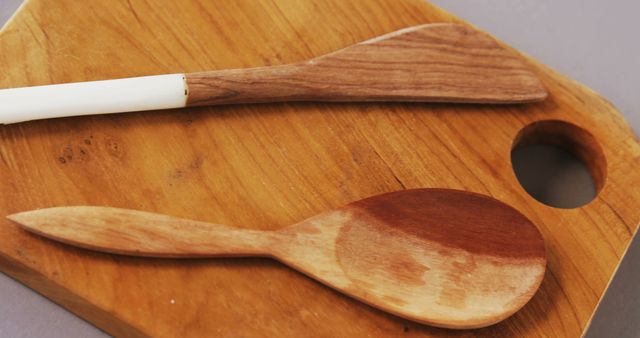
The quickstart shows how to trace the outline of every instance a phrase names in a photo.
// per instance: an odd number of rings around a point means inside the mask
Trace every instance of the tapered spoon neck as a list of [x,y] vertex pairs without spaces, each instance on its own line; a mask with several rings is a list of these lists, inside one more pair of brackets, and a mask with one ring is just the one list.
[[[225,226],[216,224],[206,224],[211,228],[207,236],[203,238],[202,242],[192,248],[191,253],[201,256],[212,257],[275,257],[277,253],[274,249],[278,246],[280,237],[276,232],[268,230],[255,230]],[[193,243],[192,241],[186,244]]]
[[152,213],[118,208],[77,206],[42,209],[11,215],[7,217],[27,230],[58,241],[88,249],[112,253],[136,256],[185,258],[189,257],[260,256],[271,256],[270,249],[277,239],[272,231],[246,229],[173,217]]

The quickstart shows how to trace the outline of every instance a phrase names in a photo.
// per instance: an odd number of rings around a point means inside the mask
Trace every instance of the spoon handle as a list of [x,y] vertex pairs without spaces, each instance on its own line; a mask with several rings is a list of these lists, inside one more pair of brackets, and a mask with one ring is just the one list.
[[186,258],[193,257],[240,256],[271,256],[267,250],[271,245],[277,233],[269,231],[252,230],[190,220],[152,213],[119,208],[84,206],[73,206],[41,209],[19,213],[7,217],[27,230],[51,239],[76,246],[98,251],[136,256]]

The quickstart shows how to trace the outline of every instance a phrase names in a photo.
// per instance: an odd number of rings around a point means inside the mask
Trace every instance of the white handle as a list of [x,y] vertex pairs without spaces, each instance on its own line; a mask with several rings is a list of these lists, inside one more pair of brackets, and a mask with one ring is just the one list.
[[170,74],[164,75],[86,82],[19,88],[4,89],[0,90],[0,124],[7,124],[39,119],[84,115],[178,108],[186,106],[188,91],[184,74]]

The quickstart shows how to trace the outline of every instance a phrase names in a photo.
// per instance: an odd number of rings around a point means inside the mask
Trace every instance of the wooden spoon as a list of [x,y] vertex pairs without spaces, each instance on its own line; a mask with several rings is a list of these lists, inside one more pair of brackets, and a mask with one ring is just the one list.
[[475,328],[487,326],[507,318],[527,303],[539,286],[545,272],[546,260],[543,240],[537,228],[523,215],[511,207],[490,197],[468,192],[443,189],[416,189],[388,193],[363,199],[276,231],[251,230],[178,218],[145,212],[114,208],[85,206],[50,208],[19,213],[7,216],[27,230],[68,244],[105,252],[138,256],[171,257],[265,256],[274,258],[333,288],[380,309],[417,322],[448,328]]
[[408,28],[375,38],[304,62],[268,67],[212,71],[199,73],[162,75],[135,78],[0,90],[0,124],[55,117],[175,108],[190,106],[285,101],[411,101],[493,103],[517,103],[543,100],[548,95],[541,83],[517,54],[499,44],[488,35],[464,26],[451,24],[428,24]]

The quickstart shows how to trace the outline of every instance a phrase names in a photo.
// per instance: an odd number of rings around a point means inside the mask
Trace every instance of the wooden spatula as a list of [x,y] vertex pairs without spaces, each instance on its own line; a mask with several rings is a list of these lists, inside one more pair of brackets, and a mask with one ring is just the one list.
[[136,256],[175,257],[265,256],[274,258],[333,288],[380,309],[421,323],[450,328],[478,328],[503,320],[521,308],[533,295],[541,283],[546,267],[545,247],[540,233],[528,219],[510,206],[489,197],[469,192],[441,189],[416,189],[388,193],[357,201],[335,210],[326,212],[291,226],[275,231],[264,231],[238,228],[124,209],[84,206],[51,208],[25,212],[7,216],[27,230],[69,244],[99,251]]
[[299,63],[257,68],[225,70],[186,74],[177,74],[0,90],[0,123],[11,123],[37,119],[81,115],[176,108],[189,106],[286,101],[413,101],[491,103],[518,103],[542,100],[548,95],[541,83],[516,54],[506,49],[487,35],[464,26],[451,24],[429,24],[404,29],[348,47],[330,54]]

